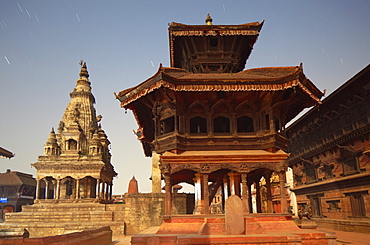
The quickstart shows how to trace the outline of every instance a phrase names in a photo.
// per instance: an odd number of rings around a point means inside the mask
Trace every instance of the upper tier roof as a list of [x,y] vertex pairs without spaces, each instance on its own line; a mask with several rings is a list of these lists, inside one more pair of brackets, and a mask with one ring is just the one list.
[[[204,72],[238,72],[244,69],[245,64],[250,54],[257,39],[263,24],[258,22],[236,25],[189,25],[172,22],[169,27],[170,61],[172,67],[183,68],[189,71]],[[214,71],[211,67],[216,67]]]
[[170,68],[161,66],[155,75],[138,85],[134,87],[121,91],[116,97],[121,101],[121,106],[125,107],[132,102],[161,87],[165,87],[175,91],[264,91],[275,91],[282,90],[293,87],[298,87],[308,95],[312,101],[312,105],[319,103],[320,99],[323,94],[310,80],[306,78],[303,72],[302,65],[298,66],[255,68],[236,73],[207,73],[195,74],[179,68]]

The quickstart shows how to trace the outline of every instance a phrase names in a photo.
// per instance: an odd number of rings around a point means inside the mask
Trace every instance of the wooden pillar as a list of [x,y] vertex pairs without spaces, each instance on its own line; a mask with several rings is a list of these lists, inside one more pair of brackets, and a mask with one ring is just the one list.
[[267,203],[267,213],[272,213],[273,211],[272,197],[271,182],[270,183],[271,179],[271,173],[266,179],[265,177],[266,182],[266,186],[267,192],[266,191]]
[[195,203],[195,208],[193,213],[196,214],[200,214],[202,210],[201,208],[202,206],[201,201],[202,203],[202,199],[201,180],[201,174],[197,173],[196,175],[195,173],[195,178],[193,178],[194,184]]
[[224,203],[226,203],[226,201],[229,195],[227,194],[229,194],[228,185],[228,178],[226,175],[223,180],[224,196]]
[[208,174],[203,174],[203,194],[204,198],[203,213],[206,215],[210,214],[209,213],[209,205],[210,207],[209,198],[208,181]]
[[232,172],[228,174],[230,182],[230,194],[232,195],[236,195],[236,178],[235,173]]
[[242,173],[241,175],[242,183],[242,196],[243,210],[244,214],[248,214],[250,213],[249,208],[249,194],[247,182],[247,175],[246,173]]
[[257,181],[256,184],[255,189],[256,187],[256,201],[257,213],[262,213],[261,202],[260,188],[259,181]]
[[277,174],[279,174],[279,178],[280,196],[281,208],[281,212],[285,214],[286,213],[288,213],[287,208],[287,199],[285,185],[285,171],[282,171]]
[[166,175],[164,176],[165,182],[165,215],[170,216],[172,213],[172,195],[171,180],[170,175]]
[[248,181],[247,181],[248,197],[248,201],[249,213],[253,213],[253,207],[252,200],[251,185],[248,185]]

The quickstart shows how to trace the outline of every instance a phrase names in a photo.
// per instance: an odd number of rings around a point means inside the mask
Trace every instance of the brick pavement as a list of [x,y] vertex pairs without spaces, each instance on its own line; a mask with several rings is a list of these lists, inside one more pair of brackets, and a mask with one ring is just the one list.
[[[336,233],[337,237],[337,245],[366,245],[370,244],[370,234],[351,232],[347,232],[334,230],[326,229],[318,229],[316,230],[327,232]],[[131,243],[131,236],[126,236],[124,237],[114,237],[113,240],[112,245],[130,245]]]

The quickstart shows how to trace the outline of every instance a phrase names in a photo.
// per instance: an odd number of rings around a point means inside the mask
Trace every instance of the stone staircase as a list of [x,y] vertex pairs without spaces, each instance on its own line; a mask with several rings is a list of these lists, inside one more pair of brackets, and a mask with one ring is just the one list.
[[92,203],[79,203],[67,204],[60,203],[56,204],[37,204],[22,207],[23,211],[18,213],[6,213],[5,222],[0,225],[0,228],[12,228],[17,227],[27,229],[30,234],[30,237],[39,237],[64,234],[79,231],[94,229],[104,226],[110,226],[114,236],[123,235],[124,233],[124,221],[119,219],[120,215],[114,215],[114,212],[107,210],[106,204]]

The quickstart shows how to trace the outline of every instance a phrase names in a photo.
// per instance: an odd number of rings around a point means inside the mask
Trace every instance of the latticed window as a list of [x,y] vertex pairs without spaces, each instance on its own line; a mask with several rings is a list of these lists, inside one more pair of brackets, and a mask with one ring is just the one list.
[[338,211],[342,208],[339,207],[340,200],[328,200],[330,201],[326,201],[329,207],[328,206],[328,211],[331,212]]
[[190,133],[207,133],[207,122],[205,118],[201,117],[195,117],[190,119]]
[[358,173],[359,171],[358,161],[356,155],[346,150],[341,150],[341,161],[343,165],[343,175],[349,175]]
[[173,132],[175,129],[175,121],[173,116],[171,117],[170,117],[162,121],[161,122],[161,134],[165,134],[171,132]]
[[305,168],[306,176],[306,182],[307,184],[316,182],[317,180],[316,168],[315,167],[313,164],[306,164]]
[[242,116],[238,118],[237,119],[237,130],[239,133],[248,132],[254,132],[253,118],[246,116]]
[[362,191],[364,192],[357,192],[349,193],[345,193],[346,196],[349,196],[351,205],[351,209],[352,217],[366,217],[366,215],[365,204],[363,195],[369,193],[366,191]]
[[230,122],[229,118],[223,116],[219,116],[219,117],[214,118],[213,123],[214,121],[214,132],[217,133],[229,133],[230,131]]

